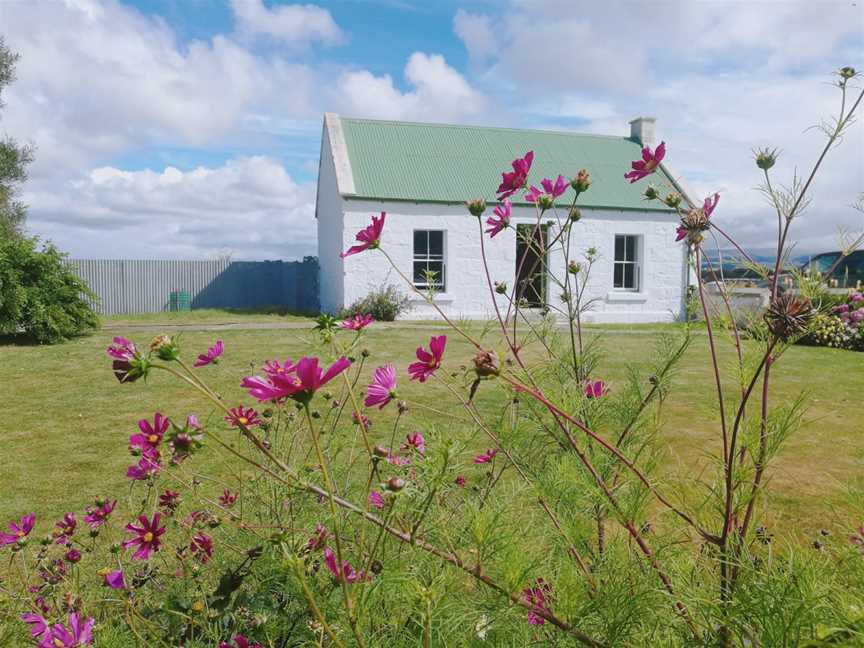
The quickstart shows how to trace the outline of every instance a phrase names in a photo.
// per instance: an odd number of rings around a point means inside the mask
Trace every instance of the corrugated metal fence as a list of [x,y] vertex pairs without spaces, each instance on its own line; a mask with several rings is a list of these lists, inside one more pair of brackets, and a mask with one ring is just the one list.
[[221,308],[254,309],[266,307],[278,307],[297,312],[317,312],[319,307],[318,292],[318,265],[316,257],[306,257],[301,261],[237,261],[223,260],[201,261],[153,260],[93,260],[71,259],[69,263],[75,272],[84,279],[100,299],[96,309],[102,314],[129,314],[168,311],[170,292],[185,291],[190,292],[192,308]]

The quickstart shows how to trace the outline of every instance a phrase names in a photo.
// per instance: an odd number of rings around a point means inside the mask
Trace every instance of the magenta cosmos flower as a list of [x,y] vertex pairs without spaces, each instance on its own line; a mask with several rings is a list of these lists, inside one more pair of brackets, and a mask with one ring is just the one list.
[[90,618],[85,620],[73,611],[68,617],[68,626],[58,623],[48,627],[44,619],[35,615],[22,615],[22,619],[31,626],[31,636],[35,638],[40,637],[39,648],[76,648],[91,645],[93,640],[92,630],[96,619]]
[[201,367],[213,363],[217,363],[219,357],[224,353],[224,345],[222,340],[217,340],[213,346],[210,346],[205,354],[199,354],[194,363],[194,367]]
[[324,547],[324,546],[329,534],[324,526],[319,523],[315,526],[313,534],[308,540],[305,546],[308,551],[317,551]]
[[341,329],[358,331],[370,325],[375,320],[371,314],[361,315],[356,313],[353,317],[345,319],[340,325]]
[[518,158],[512,162],[513,172],[502,172],[502,181],[496,192],[499,200],[509,197],[524,187],[533,162],[534,155],[533,151],[529,151],[523,158]]
[[570,183],[560,174],[554,182],[550,178],[544,178],[541,182],[543,191],[532,185],[526,193],[524,197],[527,202],[536,203],[541,197],[546,196],[552,201],[565,193]]
[[246,408],[239,406],[228,410],[228,415],[223,418],[230,426],[235,427],[242,425],[246,427],[252,427],[260,424],[262,420],[258,417],[258,413],[252,408]]
[[368,503],[373,507],[377,509],[383,509],[385,505],[384,500],[382,494],[378,491],[374,490],[369,493],[368,499]]
[[[544,612],[549,613],[549,604],[551,600],[552,587],[541,578],[537,578],[535,582],[534,586],[523,589],[520,597],[522,601]],[[545,619],[534,611],[529,611],[527,617],[529,625],[544,625]]]
[[489,448],[487,448],[485,452],[473,458],[473,464],[482,464],[491,462],[497,454],[497,450]]
[[86,512],[85,521],[91,529],[96,530],[104,524],[110,516],[116,506],[117,502],[116,500],[112,502],[105,501],[101,503],[97,501],[96,507],[87,507]]
[[653,152],[647,146],[642,149],[642,160],[636,160],[631,163],[632,170],[626,173],[624,177],[632,183],[642,179],[655,172],[655,171],[665,157],[665,142],[661,142]]
[[122,383],[135,381],[147,372],[147,361],[141,357],[134,344],[129,340],[119,336],[113,338],[113,344],[107,348],[107,354],[113,359],[112,368],[116,378]]
[[416,356],[418,361],[409,365],[408,370],[412,380],[419,380],[421,383],[426,381],[440,366],[446,346],[447,336],[443,335],[435,336],[430,337],[429,352],[422,347],[416,348]]
[[421,456],[425,456],[425,439],[421,432],[417,431],[406,434],[406,441],[401,446],[401,450],[416,450]]
[[353,583],[366,578],[365,572],[358,572],[353,569],[347,560],[343,560],[341,567],[338,564],[337,558],[332,550],[329,547],[324,549],[324,559],[326,567],[337,581],[344,581],[347,583]]
[[238,494],[232,493],[229,489],[224,489],[222,494],[218,498],[220,503],[223,507],[228,508],[232,507],[236,502],[238,498]]
[[202,532],[197,532],[192,538],[189,545],[189,550],[201,564],[205,564],[213,557],[214,545],[212,538],[208,535]]
[[584,389],[584,395],[588,398],[592,399],[601,397],[609,390],[603,380],[594,380],[596,381],[588,380]]
[[122,570],[114,570],[104,575],[104,585],[112,589],[119,590],[125,590],[127,587],[125,580],[124,574]]
[[719,193],[715,193],[714,195],[705,198],[703,204],[703,212],[706,218],[710,218],[719,201]]
[[[268,375],[264,378],[256,376],[245,378],[240,385],[247,389],[250,395],[260,401],[277,400],[287,397],[305,403],[309,401],[316,391],[350,366],[351,361],[344,357],[338,359],[325,371],[319,367],[319,360],[315,357],[304,357],[297,364],[292,366],[287,370],[283,367],[279,367],[274,371],[269,370],[265,365],[265,371]],[[270,369],[279,363],[270,364]],[[289,360],[286,365],[290,364]]]
[[140,450],[145,454],[157,448],[161,442],[169,426],[169,419],[158,412],[155,412],[152,425],[148,419],[142,419],[138,421],[138,425],[140,433],[129,436],[129,443],[131,448],[136,448]]
[[340,255],[343,258],[362,252],[369,249],[375,249],[379,247],[380,243],[380,238],[383,230],[386,213],[382,211],[379,217],[372,216],[372,223],[358,233],[355,238],[360,243],[351,247]]
[[492,238],[509,226],[512,212],[512,205],[509,199],[504,199],[502,203],[493,209],[493,215],[486,220],[486,224],[489,226],[485,231]]
[[68,543],[70,538],[74,535],[77,525],[77,521],[73,513],[68,512],[64,514],[62,519],[55,524],[55,529],[54,534],[56,538],[55,543],[58,544],[64,545]]
[[25,538],[30,534],[34,527],[36,518],[35,514],[31,513],[22,517],[17,523],[10,521],[7,525],[8,532],[0,532],[0,546],[4,546],[15,543]]
[[152,552],[159,551],[161,543],[160,538],[165,532],[165,527],[159,527],[161,513],[155,512],[151,521],[146,516],[142,515],[138,517],[139,527],[131,523],[126,525],[126,531],[132,534],[133,537],[123,542],[123,548],[138,547],[132,557],[133,560],[147,560]]
[[233,643],[224,642],[220,642],[219,648],[262,648],[261,644],[256,643],[252,643],[243,635],[238,634],[234,636]]
[[159,463],[160,455],[158,451],[152,450],[148,450],[142,455],[137,464],[127,467],[126,477],[133,481],[143,481],[157,474],[161,471],[161,464]]
[[374,371],[372,383],[367,386],[367,394],[364,402],[367,407],[377,406],[381,409],[396,397],[396,370],[391,363],[378,368]]

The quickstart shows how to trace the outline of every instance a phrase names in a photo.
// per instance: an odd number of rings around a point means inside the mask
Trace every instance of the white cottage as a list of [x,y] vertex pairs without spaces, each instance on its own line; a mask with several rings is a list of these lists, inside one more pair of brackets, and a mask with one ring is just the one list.
[[[594,300],[586,322],[654,322],[678,320],[683,314],[688,277],[685,245],[675,242],[676,213],[656,201],[648,202],[641,197],[648,180],[632,185],[622,178],[644,145],[654,146],[654,119],[640,118],[632,121],[630,137],[345,118],[328,112],[324,119],[316,208],[320,273],[319,281],[321,309],[333,313],[389,283],[410,292],[379,252],[372,250],[343,259],[339,254],[354,244],[355,234],[370,223],[372,214],[387,213],[381,244],[400,269],[420,287],[426,289],[427,270],[436,271],[436,302],[449,317],[479,319],[493,317],[493,307],[481,262],[478,220],[467,213],[464,200],[485,197],[491,212],[502,171],[509,170],[511,161],[531,150],[535,152],[529,182],[537,185],[542,177],[572,176],[582,167],[591,172],[592,187],[578,199],[583,216],[571,241],[570,259],[581,259],[586,249],[596,247],[599,256],[587,288],[588,298]],[[546,300],[559,299],[547,278],[515,277],[523,245],[518,244],[514,226],[485,242],[492,280],[524,288],[523,296],[539,309]],[[515,195],[511,225],[529,229],[537,220],[533,205],[521,201],[521,193]],[[418,296],[406,318],[433,319],[437,313]],[[667,167],[651,181],[672,187],[693,204]],[[546,262],[563,277],[563,253],[554,251]],[[552,239],[558,226],[555,217],[544,218],[545,235]]]

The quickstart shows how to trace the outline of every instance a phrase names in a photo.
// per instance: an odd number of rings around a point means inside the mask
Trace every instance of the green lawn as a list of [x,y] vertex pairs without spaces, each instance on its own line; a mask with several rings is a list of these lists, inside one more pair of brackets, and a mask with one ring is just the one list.
[[[197,311],[191,314],[106,320],[111,329],[55,347],[0,345],[0,394],[5,415],[0,476],[0,522],[34,510],[41,517],[40,530],[47,531],[53,517],[67,510],[80,510],[100,493],[126,493],[127,438],[136,428],[136,421],[158,410],[178,418],[195,411],[204,421],[213,412],[199,396],[182,389],[168,375],[156,373],[147,384],[119,385],[113,377],[105,350],[112,335],[125,334],[145,346],[162,324],[287,321],[282,315],[244,315]],[[821,348],[797,347],[789,350],[775,370],[775,399],[789,399],[805,388],[812,392],[806,425],[785,447],[771,474],[770,488],[775,495],[772,524],[796,520],[805,534],[828,525],[837,507],[842,507],[847,483],[864,473],[864,355]],[[705,335],[699,331],[675,378],[676,388],[664,408],[664,437],[670,445],[670,464],[662,472],[680,477],[696,473],[720,447]],[[187,358],[203,350],[218,337],[224,340],[227,354],[219,365],[203,369],[214,387],[230,400],[248,403],[238,381],[264,360],[314,353],[308,331],[300,329],[231,330],[215,332],[184,330],[181,339]],[[658,330],[638,326],[629,331],[616,327],[607,331],[593,329],[588,335],[600,335],[606,355],[602,373],[613,387],[625,377],[628,364],[644,364]],[[430,332],[441,333],[439,324],[432,332],[418,325],[371,328],[365,345],[372,351],[366,373],[379,364],[394,362],[403,374],[417,344],[426,343]],[[403,377],[399,393],[410,401],[430,402],[428,390],[440,390],[433,399],[435,408],[452,412],[459,407],[444,388],[407,382]],[[444,363],[451,370],[470,362],[469,346],[451,335]],[[437,434],[447,434],[447,420],[413,405],[408,415],[419,430],[440,423]],[[390,436],[386,425],[393,407],[383,413],[371,412],[377,434]],[[213,462],[212,454],[194,461]]]

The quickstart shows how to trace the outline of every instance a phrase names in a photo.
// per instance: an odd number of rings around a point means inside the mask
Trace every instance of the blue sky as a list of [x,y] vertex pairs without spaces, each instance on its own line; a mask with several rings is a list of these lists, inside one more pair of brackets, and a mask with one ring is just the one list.
[[[849,0],[665,0],[651,3],[628,0],[507,0],[493,1],[337,0],[296,4],[282,0],[8,0],[0,3],[0,34],[21,57],[17,81],[5,91],[0,131],[37,146],[37,158],[22,197],[30,206],[30,229],[79,257],[200,258],[296,258],[316,252],[314,208],[322,113],[328,111],[359,117],[482,124],[626,135],[631,117],[652,114],[675,167],[700,196],[720,192],[722,200],[715,217],[747,244],[763,248],[773,235],[771,211],[754,188],[760,180],[750,158],[752,148],[771,145],[783,150],[776,181],[789,183],[795,170],[808,168],[823,141],[810,127],[837,109],[837,90],[830,85],[832,72],[844,64],[864,68],[864,14],[860,3]],[[814,188],[812,208],[793,230],[802,252],[837,248],[837,227],[860,232],[864,218],[849,206],[864,189],[864,130],[859,122],[831,157]]]

